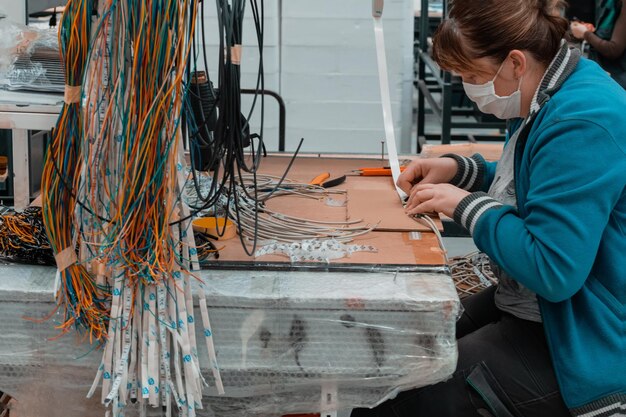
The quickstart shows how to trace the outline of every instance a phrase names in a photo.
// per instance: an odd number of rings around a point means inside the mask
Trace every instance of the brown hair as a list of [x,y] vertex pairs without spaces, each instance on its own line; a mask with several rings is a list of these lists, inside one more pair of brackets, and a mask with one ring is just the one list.
[[433,36],[433,58],[444,69],[462,72],[475,68],[472,60],[489,56],[499,63],[503,61],[511,50],[515,49],[528,51],[539,61],[548,65],[559,50],[560,43],[568,28],[568,21],[559,14],[566,4],[561,0],[449,0],[449,17],[443,21]]

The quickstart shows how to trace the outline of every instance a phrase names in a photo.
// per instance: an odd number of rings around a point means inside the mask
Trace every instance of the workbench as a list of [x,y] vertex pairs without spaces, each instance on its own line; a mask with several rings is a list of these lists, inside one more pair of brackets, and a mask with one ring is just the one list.
[[[196,274],[206,285],[195,289],[206,293],[218,360],[226,392],[223,396],[217,394],[205,348],[198,352],[203,374],[208,384],[202,401],[214,411],[198,410],[198,416],[277,416],[290,413],[321,412],[324,417],[358,406],[371,407],[403,390],[439,382],[450,376],[456,365],[455,323],[459,310],[459,301],[441,248],[434,234],[414,222],[415,230],[393,229],[372,232],[358,239],[377,248],[375,253],[357,252],[337,261],[292,263],[287,259],[272,255],[256,258],[244,254],[237,239],[230,240],[218,259]],[[101,353],[81,337],[70,335],[55,339],[59,332],[53,328],[60,318],[54,315],[47,321],[40,320],[54,310],[54,268],[3,264],[0,274],[0,389],[16,398],[10,417],[24,416],[69,417],[104,415],[106,409],[99,403],[100,389],[92,399],[85,398],[99,365]],[[323,170],[335,177],[357,168],[380,165],[380,159],[298,157],[288,177],[303,181],[310,180]],[[391,177],[366,177],[349,176],[342,186],[357,195],[368,192],[374,207],[380,196],[394,195]],[[346,218],[346,207],[316,207],[278,197],[273,203],[277,208]],[[293,335],[294,322],[307,331],[306,344],[297,356],[287,344]],[[265,161],[262,170],[267,173],[280,173],[289,162],[289,157],[277,156]],[[161,409],[150,409],[148,415],[162,415]],[[128,415],[135,415],[136,410],[129,406]],[[198,341],[203,336],[198,325]],[[193,303],[198,311],[198,298]]]

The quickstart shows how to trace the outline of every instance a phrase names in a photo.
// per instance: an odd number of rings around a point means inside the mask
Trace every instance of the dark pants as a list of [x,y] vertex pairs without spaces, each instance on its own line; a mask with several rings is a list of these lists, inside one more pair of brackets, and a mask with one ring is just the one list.
[[474,416],[491,417],[570,416],[560,394],[546,342],[542,324],[520,319],[497,309],[494,302],[495,286],[463,300],[465,311],[457,324],[457,333],[459,357],[456,371],[450,379],[437,384],[405,392],[373,409],[354,409],[350,417],[453,417]]

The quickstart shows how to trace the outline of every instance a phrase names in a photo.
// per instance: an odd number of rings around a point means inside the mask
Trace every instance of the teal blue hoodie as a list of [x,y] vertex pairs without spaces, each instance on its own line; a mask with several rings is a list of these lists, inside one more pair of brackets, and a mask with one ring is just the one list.
[[[512,277],[537,294],[546,334],[563,399],[574,415],[595,415],[601,409],[626,412],[626,92],[595,63],[581,58],[574,70],[538,112],[530,127],[526,141],[517,145],[514,169],[518,208],[500,204],[482,192],[474,192],[460,203],[454,218],[469,229],[478,248],[486,253]],[[489,188],[496,166],[475,155],[472,159],[477,183],[483,191]]]

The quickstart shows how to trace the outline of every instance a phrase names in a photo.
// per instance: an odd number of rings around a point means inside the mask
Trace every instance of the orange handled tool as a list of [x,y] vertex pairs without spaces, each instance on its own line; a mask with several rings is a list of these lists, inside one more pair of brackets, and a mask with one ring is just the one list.
[[[370,176],[391,176],[392,174],[391,169],[383,167],[381,168],[360,168],[349,172],[353,175]],[[402,172],[407,167],[401,166],[400,171]]]
[[309,184],[314,185],[320,186],[324,188],[329,188],[334,187],[343,183],[346,179],[345,175],[336,178],[330,179],[330,173],[322,173],[313,179]]
[[319,175],[309,182],[310,185],[314,185],[321,186],[323,182],[329,178],[330,178],[330,173],[326,172]]

